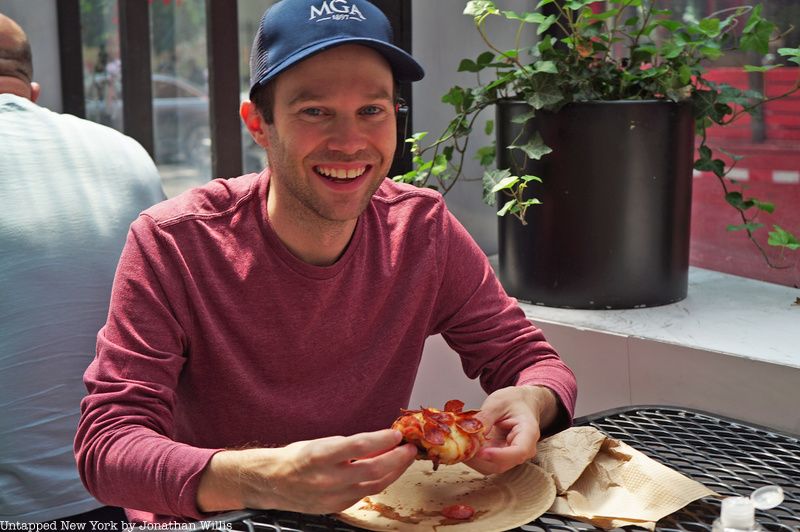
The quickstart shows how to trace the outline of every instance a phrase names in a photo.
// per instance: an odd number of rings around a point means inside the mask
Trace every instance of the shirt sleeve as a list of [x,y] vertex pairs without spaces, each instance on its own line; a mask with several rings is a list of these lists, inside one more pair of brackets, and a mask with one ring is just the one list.
[[444,209],[442,215],[444,242],[439,251],[441,285],[435,314],[434,333],[440,333],[451,347],[460,355],[465,374],[470,378],[479,378],[483,388],[488,394],[502,387],[518,385],[540,385],[551,389],[559,399],[561,411],[557,422],[552,428],[565,428],[572,420],[577,393],[577,384],[574,374],[544,337],[542,330],[529,321],[515,299],[508,296],[496,276],[486,256],[454,216]]
[[153,513],[197,519],[205,517],[197,510],[195,496],[202,471],[217,449],[202,449],[171,440],[176,387],[185,359],[186,340],[181,324],[183,317],[178,315],[170,303],[181,300],[180,278],[167,265],[174,261],[163,260],[169,248],[159,237],[155,223],[148,216],[142,216],[132,225],[122,254],[113,286],[108,319],[97,338],[97,355],[83,376],[88,393],[81,404],[81,417],[75,441],[75,453],[81,477],[89,492],[103,503],[130,508],[146,508]]

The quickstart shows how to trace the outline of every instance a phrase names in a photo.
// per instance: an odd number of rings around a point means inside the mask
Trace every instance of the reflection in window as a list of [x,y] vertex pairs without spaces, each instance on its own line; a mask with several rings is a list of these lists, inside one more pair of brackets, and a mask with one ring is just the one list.
[[[239,0],[238,5],[239,30],[240,82],[241,91],[240,100],[249,99],[250,72],[249,63],[250,53],[254,37],[259,25],[261,17],[266,10],[276,0]],[[265,154],[263,149],[253,141],[243,124],[242,127],[243,172],[259,172],[265,167]]]
[[[153,115],[155,148],[154,158],[162,178],[165,191],[171,197],[191,187],[206,183],[211,177],[209,110],[207,75],[205,0],[159,0],[149,2],[151,30],[151,62],[153,74]],[[122,68],[119,50],[119,16],[117,0],[81,0],[81,17],[86,105],[87,118],[123,132]]]
[[123,128],[122,117],[121,70],[119,47],[119,34],[117,0],[86,0],[81,3],[81,24],[84,65],[84,87],[87,118],[121,131]]
[[151,61],[153,73],[153,98],[155,158],[167,195],[171,197],[189,188],[203,184],[211,178],[211,165],[206,37],[206,8],[204,0],[155,0],[150,2],[151,44]]

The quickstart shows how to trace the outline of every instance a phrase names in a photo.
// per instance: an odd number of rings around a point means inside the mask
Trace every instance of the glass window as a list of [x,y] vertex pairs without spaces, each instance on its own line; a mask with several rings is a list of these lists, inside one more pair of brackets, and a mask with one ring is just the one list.
[[[211,177],[210,135],[207,72],[205,0],[160,0],[149,2],[151,31],[151,58],[153,86],[154,159],[161,175],[166,193],[171,197],[191,187],[206,183]],[[119,50],[119,16],[117,0],[82,0],[81,5],[81,17],[87,118],[123,132],[123,116],[122,71]]]
[[[254,37],[259,25],[261,17],[268,7],[273,4],[276,0],[239,0],[238,4],[240,56],[240,85],[241,89],[240,100],[249,99],[250,72],[249,65],[250,53]],[[265,154],[263,148],[255,143],[242,123],[243,172],[247,173],[254,172],[260,172],[265,166]]]
[[123,131],[121,76],[121,65],[119,51],[119,32],[116,0],[87,0],[81,3],[81,24],[84,65],[84,83],[86,114],[88,119]]
[[151,46],[151,62],[153,73],[153,99],[155,158],[167,195],[171,197],[189,188],[203,184],[211,179],[211,145],[209,119],[207,52],[206,43],[206,11],[205,0],[159,0],[150,2]]
[[[786,268],[770,268],[757,248],[749,241],[744,233],[727,231],[727,226],[742,224],[741,217],[725,202],[722,186],[715,176],[709,173],[696,173],[693,193],[691,263],[696,266],[788,285],[800,284],[800,270],[792,258],[782,257],[776,248],[767,245],[767,234],[775,223],[796,234],[800,233],[800,110],[800,95],[796,94],[791,97],[766,104],[756,116],[742,115],[738,120],[724,127],[715,126],[708,131],[709,145],[743,157],[728,175],[735,184],[728,184],[731,190],[741,190],[746,197],[753,197],[775,204],[775,214],[761,212],[756,220],[766,226],[756,232],[756,236],[774,264],[791,266]],[[740,67],[749,64],[759,64],[760,57],[744,53],[730,54],[707,66],[709,80],[746,89],[754,89],[771,96],[787,92],[800,77],[800,68],[782,59],[776,52],[780,47],[794,47],[800,45],[800,3],[795,0],[763,0],[759,2],[744,0],[659,0],[660,7],[670,8],[678,17],[697,19],[716,14],[720,17],[727,16],[726,10],[740,6],[762,4],[764,16],[779,26],[779,33],[795,27],[793,31],[774,35],[770,46],[771,52],[764,60],[765,64],[780,64],[784,66],[762,73],[744,73]],[[717,156],[731,162],[722,152],[716,151]]]

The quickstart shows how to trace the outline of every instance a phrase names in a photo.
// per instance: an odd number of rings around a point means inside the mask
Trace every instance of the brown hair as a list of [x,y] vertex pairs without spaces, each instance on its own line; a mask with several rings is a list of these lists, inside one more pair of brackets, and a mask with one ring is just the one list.
[[274,120],[274,106],[275,102],[274,83],[268,81],[267,83],[257,88],[251,96],[251,100],[255,105],[263,120],[268,124],[272,124]]

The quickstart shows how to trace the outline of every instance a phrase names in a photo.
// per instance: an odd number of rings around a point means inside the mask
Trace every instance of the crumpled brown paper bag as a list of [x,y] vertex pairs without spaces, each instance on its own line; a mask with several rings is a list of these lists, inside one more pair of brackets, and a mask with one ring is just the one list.
[[593,427],[573,427],[539,442],[537,455],[534,461],[553,476],[556,484],[557,496],[553,505],[547,512],[570,517],[606,529],[630,525],[635,525],[654,530],[656,521],[676,511],[699,498],[719,495],[697,482],[648,457],[625,443],[609,437]]

